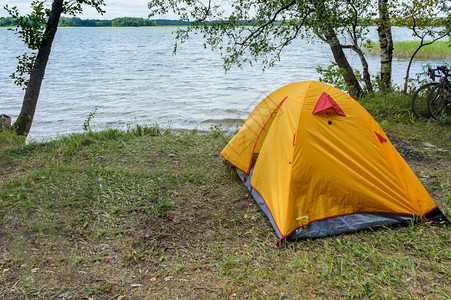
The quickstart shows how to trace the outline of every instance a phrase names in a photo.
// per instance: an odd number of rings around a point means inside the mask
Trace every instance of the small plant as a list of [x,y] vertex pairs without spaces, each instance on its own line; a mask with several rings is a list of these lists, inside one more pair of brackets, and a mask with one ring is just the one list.
[[320,75],[319,81],[322,82],[330,84],[342,90],[347,89],[347,86],[343,78],[343,75],[347,72],[343,69],[339,68],[337,64],[336,63],[332,63],[326,68],[319,66],[315,69]]
[[173,129],[173,125],[172,121],[168,121],[166,129],[164,130],[163,135],[171,135],[173,132],[172,127]]
[[156,124],[153,126],[148,127],[146,126],[142,126],[138,124],[133,132],[136,136],[158,136],[162,135],[161,127],[157,124]]
[[218,138],[219,137],[222,135],[222,125],[220,124],[216,124],[218,125],[211,125],[210,128],[210,133],[214,138]]
[[91,127],[90,123],[91,121],[94,117],[97,111],[98,107],[95,107],[88,115],[87,119],[84,121],[83,126],[83,130],[86,132],[91,132]]
[[420,135],[416,133],[412,134],[409,138],[410,140],[415,141],[421,141],[422,139],[421,135]]
[[111,207],[111,210],[110,210],[112,214],[117,214],[119,212],[119,208],[116,206]]
[[431,81],[429,74],[429,69],[434,67],[430,64],[427,64],[422,66],[422,71],[419,73],[415,73],[416,77],[414,78],[409,78],[408,80],[408,84],[406,92],[408,93],[412,93],[416,91],[420,86],[426,84]]
[[83,260],[84,259],[80,256],[75,256],[73,260],[73,264],[74,266],[79,265],[80,265]]
[[446,125],[451,124],[451,116],[441,116],[441,117],[437,119],[437,123],[441,124],[442,125]]
[[176,271],[181,271],[183,269],[183,265],[179,264],[176,264],[175,268],[176,266]]
[[[332,85],[339,89],[350,92],[350,87],[345,81],[342,76],[346,74],[346,69],[339,68],[337,64],[333,62],[326,68],[322,68],[321,66],[317,66],[316,70],[320,75],[319,81],[325,83]],[[354,70],[354,74],[355,74],[358,81],[362,82],[362,77],[359,70]]]

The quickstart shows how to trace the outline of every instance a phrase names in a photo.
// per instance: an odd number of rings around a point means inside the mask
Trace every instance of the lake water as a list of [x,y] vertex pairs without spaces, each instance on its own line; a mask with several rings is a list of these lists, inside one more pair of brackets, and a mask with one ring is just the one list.
[[[282,60],[273,67],[263,72],[260,66],[235,69],[225,73],[219,53],[203,48],[201,39],[196,37],[179,47],[176,55],[172,54],[174,40],[173,27],[145,27],[139,28],[59,28],[53,46],[29,139],[40,140],[83,131],[83,124],[90,113],[97,109],[91,124],[92,129],[117,128],[124,129],[135,124],[150,125],[157,123],[164,127],[170,126],[174,129],[191,129],[208,130],[211,125],[220,124],[226,130],[232,131],[239,127],[250,112],[267,94],[282,86],[295,81],[319,79],[315,69],[318,65],[326,67],[332,59],[329,48],[324,45],[308,43],[298,39],[282,53]],[[16,57],[25,50],[20,40],[12,31],[0,27],[0,108],[0,112],[11,116],[14,121],[20,110],[23,97],[23,90],[15,85],[9,75],[15,71]],[[407,65],[407,60],[394,59],[393,78],[396,83],[401,84]],[[394,28],[395,40],[411,39],[408,29]],[[369,56],[371,74],[376,74],[379,68],[378,56]],[[426,62],[436,64],[440,62],[416,60],[410,74],[418,73]],[[356,67],[360,63],[355,56],[351,61]],[[377,40],[375,29],[371,35]]]

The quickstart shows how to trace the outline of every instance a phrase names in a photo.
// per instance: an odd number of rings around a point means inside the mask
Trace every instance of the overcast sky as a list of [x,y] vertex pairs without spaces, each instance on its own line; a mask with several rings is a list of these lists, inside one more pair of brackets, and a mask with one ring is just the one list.
[[[103,9],[107,12],[102,16],[95,11],[96,10],[85,5],[83,15],[77,16],[83,19],[112,19],[118,17],[137,17],[148,18],[149,10],[147,6],[149,0],[104,0],[106,5]],[[8,16],[6,12],[2,7],[7,3],[10,7],[17,6],[20,13],[23,14],[30,12],[30,4],[33,0],[0,0],[0,17],[6,17]],[[46,0],[49,6],[51,4],[51,0]],[[166,16],[167,18],[171,18],[170,16]]]

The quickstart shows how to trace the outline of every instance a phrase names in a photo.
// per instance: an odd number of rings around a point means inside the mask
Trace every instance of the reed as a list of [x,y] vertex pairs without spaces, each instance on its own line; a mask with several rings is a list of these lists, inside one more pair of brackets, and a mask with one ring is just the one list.
[[[438,59],[447,58],[451,57],[451,43],[447,41],[437,41],[430,45],[423,46],[420,50],[415,56],[416,58],[433,59]],[[394,42],[394,47],[393,56],[399,58],[410,58],[414,52],[418,47],[420,43],[419,41],[402,41],[398,42]],[[371,41],[366,45],[365,49],[368,54],[377,55],[379,54],[379,43]]]

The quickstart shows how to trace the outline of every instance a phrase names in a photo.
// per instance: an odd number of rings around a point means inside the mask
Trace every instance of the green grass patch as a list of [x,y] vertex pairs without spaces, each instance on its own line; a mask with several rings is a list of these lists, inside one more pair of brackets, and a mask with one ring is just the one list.
[[19,136],[18,136],[14,133],[13,132],[8,130],[3,130],[5,131],[0,131],[0,149],[6,147],[8,147],[23,144],[25,141],[25,137]]
[[449,148],[449,138],[451,135],[451,123],[449,119],[436,121],[424,121],[420,120],[414,116],[411,107],[412,93],[405,94],[395,91],[390,94],[376,93],[369,94],[362,98],[359,102],[376,120],[386,131],[394,131],[399,138],[419,143],[423,143],[428,141],[442,148]]
[[411,101],[412,95],[408,94],[404,94],[400,92],[394,92],[389,95],[381,93],[374,93],[367,95],[360,100],[360,104],[364,106],[367,111],[378,121],[389,120],[394,123],[405,123],[409,124],[415,121],[415,117],[412,112],[411,107]]
[[[177,298],[200,299],[310,299],[314,298],[403,299],[448,299],[451,294],[449,283],[451,258],[449,228],[422,224],[376,230],[284,244],[281,248],[275,247],[276,236],[267,218],[256,205],[232,168],[224,163],[219,153],[230,138],[222,132],[221,126],[212,126],[210,133],[186,132],[172,132],[154,126],[132,128],[125,132],[114,130],[76,134],[50,142],[22,144],[6,142],[0,148],[0,299],[54,299],[61,295],[75,299],[160,299]],[[416,120],[409,112],[409,97],[402,94],[384,95],[373,94],[360,101],[381,125],[445,214],[451,217],[451,169],[449,139],[451,132],[449,125]]]
[[[437,41],[432,44],[422,47],[415,57],[416,58],[432,59],[436,59],[449,58],[451,55],[451,49],[449,41]],[[416,50],[421,43],[418,41],[401,41],[397,42],[394,42],[393,56],[400,58],[410,58]],[[365,49],[367,53],[374,55],[379,55],[379,43],[371,42],[367,44]]]

